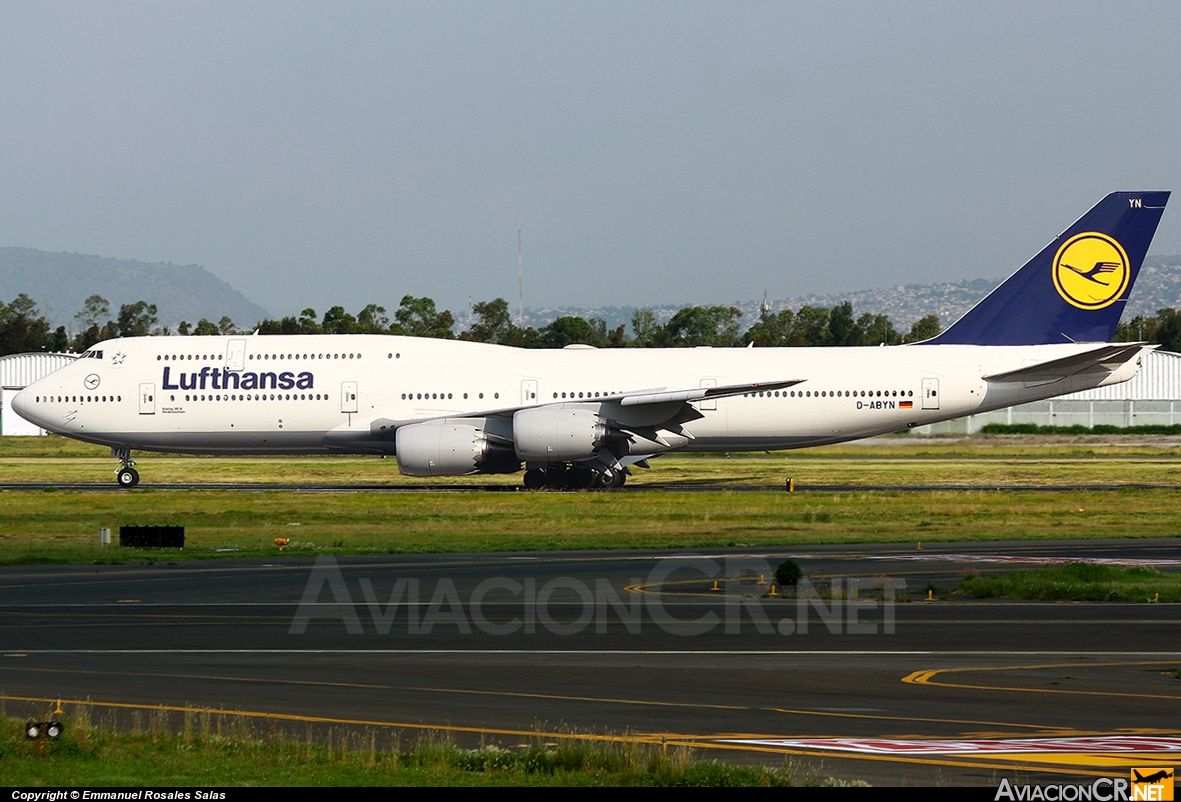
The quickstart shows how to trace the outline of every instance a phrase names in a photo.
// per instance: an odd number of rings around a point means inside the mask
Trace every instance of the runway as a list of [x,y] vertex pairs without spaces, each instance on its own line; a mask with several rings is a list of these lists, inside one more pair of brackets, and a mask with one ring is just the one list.
[[[0,685],[10,716],[45,709],[59,694],[67,711],[80,700],[122,719],[156,709],[214,708],[241,719],[300,727],[370,727],[403,741],[429,731],[448,731],[462,743],[517,743],[592,734],[691,745],[709,757],[778,762],[791,755],[820,774],[885,784],[994,784],[1002,777],[1075,783],[1128,774],[1128,766],[1172,766],[1181,761],[1180,605],[955,601],[947,596],[965,570],[1004,571],[1045,560],[1086,559],[1151,565],[1168,572],[1181,571],[1181,539],[1159,540],[884,545],[744,551],[527,553],[164,563],[0,568]],[[800,563],[817,594],[803,600],[767,597],[773,567],[788,556]]]

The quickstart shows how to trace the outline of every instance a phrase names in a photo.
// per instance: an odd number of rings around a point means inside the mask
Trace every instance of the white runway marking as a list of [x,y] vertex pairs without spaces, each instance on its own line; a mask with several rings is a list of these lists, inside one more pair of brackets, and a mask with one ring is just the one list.
[[730,560],[755,559],[772,560],[789,558],[799,560],[827,560],[840,559],[847,560],[934,562],[1017,564],[1052,564],[1085,563],[1109,565],[1155,567],[1164,566],[1181,566],[1181,559],[1128,558],[1072,557],[1051,556],[944,553],[922,553],[916,552],[893,554],[860,554],[843,557],[831,554],[803,554],[795,553],[773,554],[751,554],[747,555],[727,554],[704,555],[700,554],[659,556],[657,560]]

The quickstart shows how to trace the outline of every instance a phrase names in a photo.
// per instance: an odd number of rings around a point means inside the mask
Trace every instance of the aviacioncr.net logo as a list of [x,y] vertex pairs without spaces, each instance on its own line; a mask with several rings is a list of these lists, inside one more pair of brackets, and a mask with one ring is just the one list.
[[1127,288],[1130,277],[1130,264],[1127,254],[1119,243],[1109,236],[1096,232],[1085,232],[1071,237],[1058,251],[1053,261],[1052,272],[1055,286],[1060,295],[1071,304],[1081,309],[1096,310],[1110,305],[1120,298]]

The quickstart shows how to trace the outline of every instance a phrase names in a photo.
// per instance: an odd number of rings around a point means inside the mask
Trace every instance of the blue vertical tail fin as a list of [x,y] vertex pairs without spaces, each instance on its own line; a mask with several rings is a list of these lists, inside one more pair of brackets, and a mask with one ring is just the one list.
[[1167,202],[1170,192],[1121,192],[1108,195],[1007,280],[942,333],[925,344],[1023,345],[1076,342],[1110,342]]

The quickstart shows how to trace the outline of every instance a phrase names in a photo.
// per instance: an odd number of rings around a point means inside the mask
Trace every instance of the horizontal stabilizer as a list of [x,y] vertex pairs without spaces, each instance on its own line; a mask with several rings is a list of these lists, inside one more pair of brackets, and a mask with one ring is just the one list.
[[1113,372],[1126,363],[1147,347],[1144,343],[1120,343],[1101,346],[1083,353],[1020,368],[1015,370],[984,376],[985,381],[997,383],[1023,383],[1028,386],[1052,383],[1082,373]]

